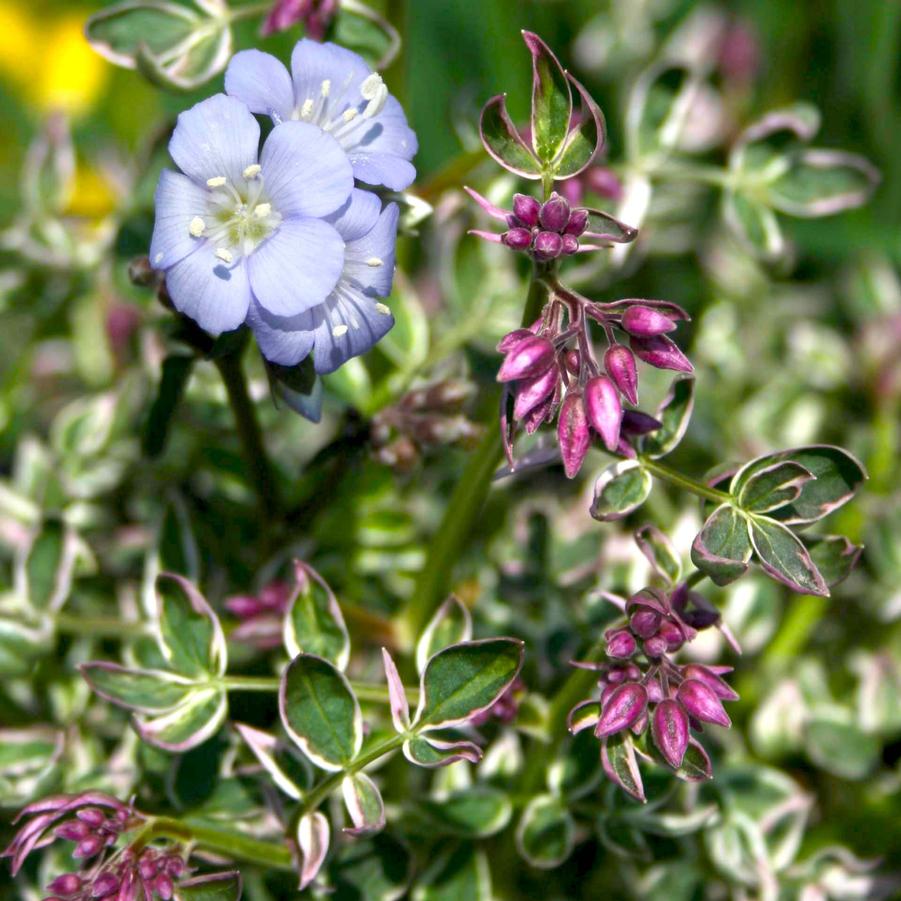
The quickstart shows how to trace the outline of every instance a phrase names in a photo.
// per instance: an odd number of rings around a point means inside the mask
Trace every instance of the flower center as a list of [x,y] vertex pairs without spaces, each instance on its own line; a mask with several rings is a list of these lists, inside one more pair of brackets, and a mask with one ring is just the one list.
[[354,106],[345,99],[350,87],[351,77],[335,92],[330,79],[322,80],[317,97],[306,97],[295,109],[291,119],[313,123],[317,125],[340,141],[346,141],[361,124],[365,124],[382,111],[388,96],[388,91],[381,77],[376,73],[370,73],[358,87],[363,101]]
[[205,212],[191,219],[188,229],[192,237],[208,239],[214,245],[216,257],[224,263],[231,264],[241,257],[246,257],[280,225],[282,217],[272,206],[264,193],[264,183],[259,164],[253,164],[245,167],[241,178],[232,183],[224,176],[216,176],[207,180],[208,193]]

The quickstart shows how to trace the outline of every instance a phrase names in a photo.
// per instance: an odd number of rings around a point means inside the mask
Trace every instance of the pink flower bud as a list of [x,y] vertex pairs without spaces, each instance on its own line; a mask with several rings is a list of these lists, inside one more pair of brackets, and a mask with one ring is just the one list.
[[118,877],[112,873],[107,872],[99,875],[93,882],[91,886],[91,896],[94,898],[104,898],[118,891],[120,885],[120,881]]
[[77,820],[72,820],[63,823],[54,829],[56,836],[67,841],[77,842],[87,837],[90,833],[90,828],[87,824]]
[[98,853],[104,847],[105,842],[102,837],[95,835],[90,835],[78,843],[72,855],[75,858],[85,858],[93,856]]
[[106,817],[103,811],[95,807],[86,807],[76,812],[76,817],[80,820],[86,823],[91,827],[95,828],[100,826],[105,822]]
[[686,635],[676,623],[664,620],[660,625],[657,635],[665,641],[667,651],[672,652],[680,648],[686,642]]
[[559,372],[556,366],[551,366],[546,372],[534,378],[519,382],[516,389],[516,398],[514,408],[514,419],[520,420],[552,395],[559,379]]
[[515,227],[510,229],[502,235],[501,239],[502,243],[513,250],[524,251],[530,247],[532,240],[530,229]]
[[589,219],[589,212],[585,209],[576,209],[571,212],[569,220],[564,230],[565,234],[577,237],[583,233],[587,227]]
[[639,637],[646,640],[656,634],[660,623],[660,615],[656,612],[647,608],[639,608],[631,614],[630,621],[630,625],[633,632]]
[[541,209],[541,203],[534,197],[517,193],[513,197],[513,211],[515,216],[525,225],[529,227],[533,227],[537,225],[539,220],[539,213]]
[[47,887],[48,891],[55,895],[73,895],[81,891],[82,884],[82,880],[76,873],[66,873],[55,878]]
[[605,376],[598,376],[588,381],[585,388],[584,400],[586,415],[591,426],[600,436],[608,450],[614,451],[618,444],[623,411],[617,390],[612,381]]
[[598,166],[589,168],[584,177],[589,190],[602,197],[613,200],[620,200],[623,195],[622,185],[618,177],[608,168]]
[[497,381],[504,382],[535,377],[545,372],[553,364],[555,356],[554,348],[551,342],[544,338],[533,336],[523,340],[515,345],[507,354],[498,372]]
[[604,358],[604,367],[612,381],[627,400],[633,404],[638,404],[638,377],[636,364],[632,352],[622,344],[614,344],[607,349]]
[[153,889],[162,901],[170,901],[173,895],[174,887],[171,878],[165,874],[160,874],[153,880]]
[[581,356],[579,351],[573,349],[566,352],[564,359],[567,370],[574,375],[578,375],[581,368]]
[[655,658],[663,657],[667,650],[667,643],[665,639],[659,636],[655,635],[643,642],[643,650],[648,657]]
[[674,342],[664,335],[657,335],[652,337],[642,338],[633,336],[630,340],[630,345],[635,354],[643,361],[657,368],[689,373],[693,371],[693,367],[691,363]]
[[582,201],[584,194],[584,189],[580,178],[569,178],[558,183],[558,189],[560,194],[569,202],[571,206],[578,206]]
[[595,729],[595,733],[598,738],[613,734],[628,728],[640,717],[647,707],[647,691],[641,684],[630,682],[620,686],[611,694]]
[[664,694],[662,686],[658,679],[652,678],[645,683],[648,693],[648,698],[650,703],[658,703],[664,700]]
[[535,254],[539,259],[548,260],[558,257],[563,252],[563,241],[561,236],[557,232],[549,231],[542,231],[535,237],[533,248]]
[[703,722],[710,722],[726,727],[731,726],[731,721],[720,700],[712,690],[704,683],[696,679],[687,679],[681,683],[677,691],[677,698],[689,715]]
[[570,217],[570,207],[568,202],[554,191],[551,196],[541,207],[539,214],[539,222],[542,228],[552,232],[562,232],[568,224]]
[[608,656],[616,658],[629,658],[634,654],[637,648],[637,644],[633,635],[626,629],[618,629],[609,631],[606,637],[606,652]]
[[638,337],[649,337],[672,331],[676,328],[676,323],[669,317],[657,310],[639,305],[627,307],[622,317],[622,327],[631,334]]
[[527,434],[531,435],[546,421],[550,421],[553,417],[555,411],[558,394],[557,390],[553,395],[537,406],[524,417],[522,421],[523,426]]
[[677,769],[681,764],[688,744],[689,734],[689,725],[687,716],[679,703],[671,699],[660,701],[654,712],[652,722],[652,735],[654,742],[669,765]]
[[562,253],[566,255],[574,255],[579,249],[579,244],[578,240],[575,236],[568,234],[564,234],[562,237]]
[[530,329],[524,328],[520,328],[507,333],[501,340],[496,347],[497,351],[505,354],[510,351],[513,347],[524,339],[532,337],[534,333]]
[[557,430],[559,446],[567,478],[574,478],[580,469],[591,443],[590,430],[581,393],[571,392],[566,396],[560,411]]
[[705,666],[698,664],[689,664],[682,668],[683,676],[687,679],[693,679],[701,682],[711,689],[718,698],[725,701],[739,700],[739,694],[718,675]]

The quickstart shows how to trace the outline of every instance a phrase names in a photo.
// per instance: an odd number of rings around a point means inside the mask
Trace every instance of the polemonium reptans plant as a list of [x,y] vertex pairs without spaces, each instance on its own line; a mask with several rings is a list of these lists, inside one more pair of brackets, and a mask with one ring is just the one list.
[[[901,391],[896,356],[901,289],[871,253],[840,284],[850,300],[830,307],[836,266],[803,258],[804,234],[790,219],[818,219],[865,205],[881,178],[864,156],[813,146],[820,115],[805,102],[757,113],[753,91],[763,61],[753,28],[715,6],[668,12],[640,3],[580,18],[565,2],[535,13],[560,40],[560,58],[535,31],[510,32],[532,82],[518,86],[505,50],[477,76],[506,96],[459,91],[446,111],[414,3],[380,12],[357,1],[128,0],[102,7],[85,26],[92,48],[176,97],[145,136],[151,149],[116,169],[117,200],[99,222],[72,205],[84,177],[64,119],[52,116],[26,157],[21,209],[1,237],[18,261],[8,314],[29,298],[28,386],[0,389],[4,475],[0,490],[3,590],[0,594],[0,795],[11,884],[0,896],[70,901],[334,897],[338,899],[661,898],[863,899],[893,896],[898,777],[898,520],[889,499],[855,498],[871,473],[875,494],[892,484],[893,424]],[[468,64],[474,46],[462,37],[452,54]],[[442,140],[463,146],[442,168]],[[873,549],[859,568],[864,533]]]

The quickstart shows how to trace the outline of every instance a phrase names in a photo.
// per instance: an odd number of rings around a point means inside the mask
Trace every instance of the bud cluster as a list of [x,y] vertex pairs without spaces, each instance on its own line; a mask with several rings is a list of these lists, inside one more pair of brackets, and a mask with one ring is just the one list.
[[[635,457],[632,439],[660,427],[660,422],[638,411],[625,408],[624,404],[638,404],[638,374],[636,358],[655,367],[684,372],[692,371],[692,365],[666,334],[688,315],[678,306],[665,301],[630,300],[601,305],[557,286],[541,317],[529,328],[517,329],[507,334],[496,347],[505,356],[496,378],[507,386],[501,426],[512,467],[512,439],[516,424],[521,424],[528,435],[558,416],[558,441],[567,477],[575,477],[596,434],[609,452]],[[592,319],[602,326],[608,344],[600,362],[596,358],[589,325]],[[617,339],[617,330],[625,334],[629,346]],[[512,418],[506,405],[512,399]]]
[[520,697],[525,691],[525,684],[521,678],[517,676],[504,693],[488,708],[482,711],[470,719],[469,723],[474,726],[480,726],[492,720],[505,724],[511,723],[515,720],[519,710]]
[[375,459],[399,472],[409,472],[416,464],[424,452],[442,446],[472,447],[480,436],[480,429],[462,411],[471,393],[471,386],[464,381],[451,379],[410,391],[396,404],[381,411],[373,418],[370,437]]
[[292,592],[292,586],[284,581],[276,580],[265,585],[255,594],[234,595],[226,599],[224,607],[241,622],[230,634],[230,640],[242,641],[261,649],[280,647],[282,640],[282,624],[284,615],[287,610]]
[[738,696],[722,677],[731,667],[675,663],[670,657],[696,636],[698,629],[717,624],[719,617],[706,600],[692,592],[683,583],[669,594],[659,589],[646,588],[632,596],[626,604],[626,622],[606,632],[606,655],[613,663],[575,665],[599,670],[600,701],[597,719],[587,723],[580,715],[584,707],[599,704],[591,700],[579,705],[570,713],[570,727],[574,732],[593,724],[595,735],[602,740],[627,730],[638,737],[650,730],[651,739],[667,764],[678,770],[693,739],[690,730],[701,731],[703,722],[729,727],[732,723],[723,706],[724,701],[736,700]]

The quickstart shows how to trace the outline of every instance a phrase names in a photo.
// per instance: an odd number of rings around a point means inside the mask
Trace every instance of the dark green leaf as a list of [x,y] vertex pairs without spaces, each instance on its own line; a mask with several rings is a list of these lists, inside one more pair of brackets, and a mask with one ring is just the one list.
[[757,469],[746,478],[742,479],[737,495],[740,506],[748,512],[765,513],[782,507],[798,498],[804,485],[815,476],[800,464],[789,460]]
[[218,618],[198,590],[187,580],[180,576],[165,572],[157,578],[156,587],[159,604],[158,610],[161,647],[173,671],[186,676],[224,675],[227,664],[227,656],[225,640]]
[[602,111],[580,82],[567,73],[567,78],[571,86],[575,88],[580,98],[581,108],[577,119],[571,124],[569,133],[553,164],[555,178],[564,179],[576,176],[588,167],[605,143],[605,121]]
[[655,526],[649,524],[640,528],[635,534],[636,542],[653,569],[657,574],[674,586],[681,578],[682,566],[680,557],[669,538]]
[[499,789],[484,785],[478,785],[452,793],[441,800],[423,800],[416,805],[416,813],[425,819],[429,834],[447,834],[471,838],[487,837],[503,830],[512,816],[513,808],[509,796]]
[[472,621],[468,608],[455,595],[451,595],[442,604],[431,619],[417,642],[416,653],[416,663],[418,671],[422,673],[431,657],[439,651],[451,645],[470,640],[472,633]]
[[859,559],[863,548],[854,544],[844,537],[840,536],[818,536],[803,539],[813,562],[830,588],[842,582],[850,573]]
[[347,664],[350,653],[350,640],[340,607],[332,590],[316,571],[301,561],[295,561],[296,587],[285,619],[284,636],[285,649],[292,658],[301,653],[306,653],[324,658],[343,671]]
[[591,516],[603,522],[621,519],[639,507],[646,499],[652,487],[652,479],[649,473],[635,460],[622,460],[607,467],[597,479],[594,490],[594,498],[590,511]]
[[157,712],[171,709],[186,699],[192,690],[192,682],[182,677],[162,671],[131,669],[109,662],[88,662],[80,667],[81,674],[95,692],[105,699],[125,708],[141,712]]
[[505,95],[497,95],[487,102],[481,113],[480,130],[483,145],[488,153],[500,165],[509,171],[528,179],[540,179],[542,170],[541,165],[525,144],[506,110]]
[[755,255],[766,261],[774,261],[781,257],[785,248],[785,241],[774,213],[766,206],[740,192],[726,191],[723,195],[723,218],[735,236]]
[[166,357],[162,365],[161,377],[156,396],[149,411],[142,437],[142,446],[145,455],[151,458],[157,457],[164,450],[173,417],[191,374],[195,357],[182,354],[173,353]]
[[679,376],[673,382],[668,393],[653,416],[662,423],[660,428],[643,437],[641,443],[643,452],[653,458],[661,457],[671,452],[680,442],[688,426],[693,409],[695,380],[693,376]]
[[516,830],[516,842],[518,851],[530,865],[540,869],[552,869],[563,863],[571,854],[575,841],[575,823],[572,817],[559,798],[548,795],[534,797],[525,808]]
[[601,761],[605,772],[612,781],[634,798],[642,802],[646,801],[642,780],[635,753],[632,737],[626,731],[605,737],[602,742]]
[[531,117],[533,148],[538,159],[547,165],[556,157],[568,134],[572,112],[572,96],[566,74],[556,57],[543,41],[534,33],[524,30],[523,38],[531,54],[533,75]]
[[459,901],[463,899],[470,901],[492,901],[490,870],[485,853],[472,844],[465,843],[459,845],[448,854],[442,854],[434,864],[428,868],[413,890],[412,901]]
[[697,568],[708,575],[715,584],[726,585],[738,578],[747,570],[752,551],[748,522],[745,514],[725,503],[712,513],[693,542],[690,557]]
[[804,546],[796,536],[784,525],[766,517],[755,516],[750,519],[750,534],[755,553],[762,567],[767,574],[788,586],[798,593],[829,596],[829,589]]
[[175,888],[175,895],[176,901],[239,901],[242,894],[242,878],[239,870],[230,872],[218,873],[195,877],[178,883]]

